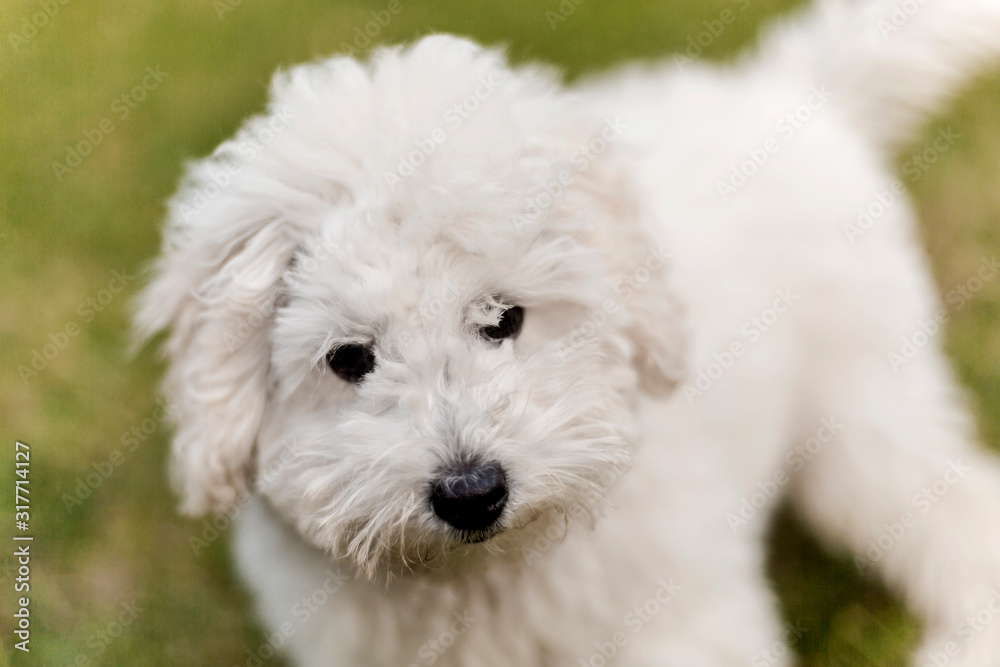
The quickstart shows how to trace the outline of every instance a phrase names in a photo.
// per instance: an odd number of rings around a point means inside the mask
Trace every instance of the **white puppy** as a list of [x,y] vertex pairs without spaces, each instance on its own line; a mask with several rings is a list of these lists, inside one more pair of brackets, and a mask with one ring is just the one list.
[[1000,624],[967,625],[1000,591],[1000,466],[977,446],[968,410],[941,350],[936,292],[915,234],[913,209],[886,167],[893,150],[1000,49],[1000,4],[993,0],[894,2],[823,2],[767,36],[756,53],[732,67],[718,68],[678,59],[564,89],[553,70],[506,65],[502,54],[453,37],[430,36],[407,48],[380,49],[365,63],[345,56],[295,68],[276,77],[269,109],[194,168],[170,208],[164,251],[137,315],[143,336],[169,327],[167,392],[177,407],[174,470],[186,513],[238,513],[237,562],[258,600],[270,640],[254,656],[284,651],[306,666],[673,666],[790,664],[774,599],[762,571],[766,517],[785,494],[825,541],[851,549],[860,568],[881,575],[926,623],[915,664],[1000,665]]

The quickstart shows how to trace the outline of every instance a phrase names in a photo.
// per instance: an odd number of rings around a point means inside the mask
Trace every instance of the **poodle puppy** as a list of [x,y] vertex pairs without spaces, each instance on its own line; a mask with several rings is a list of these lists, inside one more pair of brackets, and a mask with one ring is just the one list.
[[172,471],[187,514],[225,513],[237,521],[236,558],[268,631],[266,644],[248,651],[248,666],[279,652],[307,667],[444,665],[541,667],[789,665],[803,627],[783,626],[763,571],[767,517],[786,496],[830,547],[849,549],[860,569],[881,577],[923,619],[923,637],[912,664],[988,667],[1000,664],[1000,622],[989,623],[1000,602],[1000,465],[977,445],[970,414],[940,346],[944,310],[917,239],[913,206],[887,166],[895,151],[972,76],[1000,55],[1000,5],[994,0],[832,0],[811,6],[766,35],[756,50],[731,66],[709,66],[688,54],[565,86],[549,67],[509,65],[502,53],[450,35],[300,66],[276,75],[268,109],[191,169],[170,207],[163,251],[136,313],[140,338],[168,329],[166,392],[176,412]]

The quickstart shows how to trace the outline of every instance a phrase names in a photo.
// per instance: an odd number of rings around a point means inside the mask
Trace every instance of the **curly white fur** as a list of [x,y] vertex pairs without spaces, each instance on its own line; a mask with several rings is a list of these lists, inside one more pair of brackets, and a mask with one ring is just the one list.
[[[801,629],[783,630],[762,571],[762,533],[776,496],[787,493],[824,539],[847,547],[905,597],[927,624],[914,664],[1000,665],[1000,621],[969,633],[963,622],[989,605],[1000,576],[1000,467],[976,446],[968,411],[935,338],[903,365],[886,360],[902,339],[933,319],[939,303],[913,230],[914,211],[901,196],[859,237],[844,230],[891,180],[885,158],[1000,48],[1000,6],[989,0],[928,1],[886,36],[892,2],[822,2],[765,39],[758,53],[727,69],[688,63],[633,68],[565,89],[551,69],[507,66],[502,54],[447,35],[427,37],[408,48],[380,48],[366,63],[342,57],[293,69],[276,77],[269,109],[194,168],[171,206],[164,251],[136,318],[144,336],[169,327],[167,392],[178,410],[173,469],[186,513],[240,513],[237,560],[257,598],[273,644],[306,666],[414,665],[509,666],[790,664],[786,646]],[[509,501],[493,538],[473,545],[435,516],[427,495],[442,464],[475,456],[501,461],[509,478]],[[325,366],[327,352],[347,343],[373,344],[378,366],[358,385],[343,381]],[[521,337],[493,345],[476,333],[513,303],[526,309]],[[778,129],[777,122],[805,104],[809,120]]]

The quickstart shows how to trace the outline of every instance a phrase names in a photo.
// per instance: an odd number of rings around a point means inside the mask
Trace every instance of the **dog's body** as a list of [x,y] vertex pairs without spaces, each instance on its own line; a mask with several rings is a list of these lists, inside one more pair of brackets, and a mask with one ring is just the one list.
[[[892,7],[883,1],[811,12],[765,42],[759,55],[728,70],[683,61],[611,76],[563,92],[546,71],[507,68],[497,55],[452,38],[431,37],[406,50],[383,51],[367,66],[345,58],[297,69],[277,85],[272,110],[198,169],[174,207],[170,247],[140,316],[149,332],[172,324],[170,390],[182,406],[177,443],[178,474],[189,512],[246,507],[239,519],[237,562],[258,597],[271,640],[306,667],[379,665],[548,666],[619,664],[632,666],[786,664],[799,629],[783,629],[762,569],[768,515],[786,494],[826,541],[850,548],[861,568],[880,574],[927,622],[918,665],[945,654],[951,666],[1000,664],[1000,623],[966,635],[959,624],[986,606],[1000,578],[1000,466],[976,446],[971,421],[941,350],[935,291],[915,233],[913,212],[885,165],[892,150],[980,64],[1000,50],[1000,7],[972,1],[925,7],[880,42],[879,26]],[[480,532],[459,528],[436,506],[437,480],[457,461],[498,461],[506,481],[502,515]],[[377,364],[348,383],[322,367],[326,351],[354,343],[369,345]],[[252,135],[264,146],[205,207],[192,203]],[[516,341],[477,343],[475,327],[496,325],[514,303],[525,306],[524,331]],[[926,342],[916,355],[899,348],[922,330]]]

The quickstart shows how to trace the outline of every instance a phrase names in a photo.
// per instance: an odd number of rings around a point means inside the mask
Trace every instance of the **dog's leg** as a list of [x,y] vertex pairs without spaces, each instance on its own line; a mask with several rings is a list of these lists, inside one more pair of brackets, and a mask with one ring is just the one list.
[[[635,457],[634,465],[610,499],[614,509],[599,527],[591,552],[603,555],[603,568],[616,592],[610,625],[599,639],[613,638],[615,630],[624,646],[617,663],[627,667],[732,667],[763,664],[775,667],[790,665],[802,631],[782,626],[777,599],[765,576],[765,546],[758,530],[735,530],[722,518],[738,505],[741,491],[729,464],[730,453],[718,435],[705,429],[701,413],[690,408],[686,400],[672,400],[647,402],[641,421],[649,438]],[[678,586],[668,602],[660,604],[656,582],[668,579]],[[599,654],[571,664],[601,664]]]
[[[808,629],[798,624],[790,624],[782,628],[775,612],[774,596],[765,578],[756,574],[739,582],[722,586],[690,586],[678,596],[676,612],[653,618],[649,628],[638,634],[620,633],[631,642],[618,664],[630,667],[745,667],[749,665],[766,665],[770,667],[790,667],[794,662],[794,646]],[[600,664],[592,658],[582,664]]]
[[305,545],[288,527],[281,523],[263,501],[256,499],[242,511],[236,522],[234,549],[238,571],[254,594],[259,618],[264,632],[264,643],[246,649],[248,664],[258,661],[268,664],[272,656],[283,655],[296,667],[362,667],[372,663],[359,658],[362,653],[359,627],[363,627],[364,619],[352,592],[353,579],[347,571],[330,562],[321,552]]
[[908,362],[870,366],[840,384],[840,394],[827,397],[827,406],[844,420],[843,430],[799,474],[793,483],[793,500],[824,539],[848,545],[860,570],[880,574],[925,621],[924,642],[915,655],[915,665],[995,667],[1000,664],[1000,466],[994,457],[977,446],[968,412],[942,352],[931,343]]

